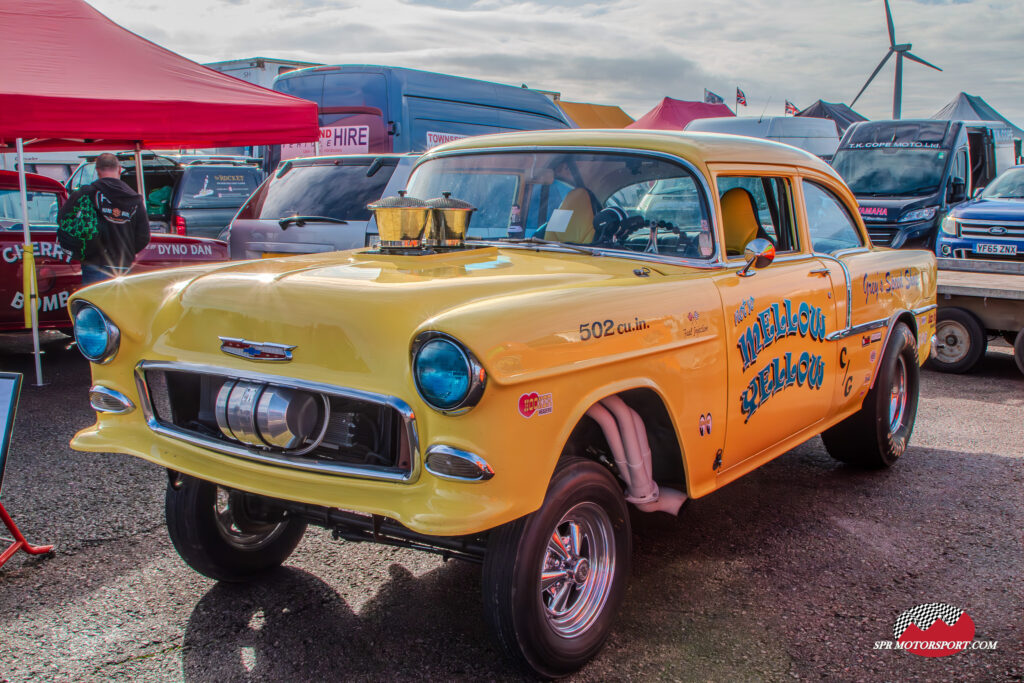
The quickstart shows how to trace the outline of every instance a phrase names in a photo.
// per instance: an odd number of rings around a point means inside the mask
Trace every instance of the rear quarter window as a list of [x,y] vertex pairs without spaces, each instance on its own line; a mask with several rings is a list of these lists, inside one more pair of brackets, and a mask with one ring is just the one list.
[[238,215],[239,219],[277,220],[289,216],[323,216],[343,220],[361,221],[369,220],[371,213],[365,206],[380,198],[396,168],[397,161],[388,160],[373,175],[367,176],[371,164],[347,165],[325,164],[293,167],[280,177],[274,176],[247,202]]
[[225,208],[241,206],[259,185],[262,179],[262,172],[255,168],[239,167],[220,168],[202,167],[191,167],[186,169],[181,179],[178,203],[178,208]]

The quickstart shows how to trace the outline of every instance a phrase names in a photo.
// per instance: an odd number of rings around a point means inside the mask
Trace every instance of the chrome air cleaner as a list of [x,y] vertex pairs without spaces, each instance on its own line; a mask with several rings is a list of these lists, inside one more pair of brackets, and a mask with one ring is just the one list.
[[325,397],[294,389],[241,380],[228,380],[221,386],[216,399],[216,421],[224,436],[250,446],[288,450],[298,449],[311,440],[313,444],[302,450],[314,449],[322,439],[329,416],[329,402]]

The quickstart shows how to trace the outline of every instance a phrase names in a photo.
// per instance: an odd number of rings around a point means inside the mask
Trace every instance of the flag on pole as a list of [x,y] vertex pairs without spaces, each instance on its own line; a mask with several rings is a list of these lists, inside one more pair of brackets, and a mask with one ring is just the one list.
[[736,106],[742,106],[747,107],[747,102],[746,97],[742,90],[738,86],[736,89]]
[[720,96],[713,92],[705,88],[704,91],[704,102],[711,104],[724,104],[724,99]]
[[800,112],[797,106],[788,100],[785,100],[785,115],[796,115]]

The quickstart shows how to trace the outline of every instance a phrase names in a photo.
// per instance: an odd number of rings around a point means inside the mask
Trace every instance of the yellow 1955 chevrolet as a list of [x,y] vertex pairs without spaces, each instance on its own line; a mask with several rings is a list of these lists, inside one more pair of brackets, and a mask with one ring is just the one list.
[[890,467],[906,449],[917,411],[920,366],[930,350],[935,321],[936,269],[931,253],[872,247],[849,189],[829,166],[797,148],[741,137],[644,131],[527,132],[467,139],[437,147],[419,160],[404,195],[376,203],[381,244],[365,250],[183,268],[123,278],[83,289],[70,302],[79,347],[92,363],[91,401],[98,422],[73,437],[75,450],[130,453],[168,468],[166,515],[171,540],[188,565],[216,580],[243,580],[285,562],[310,523],[332,529],[338,538],[411,547],[482,563],[484,609],[501,645],[515,661],[539,676],[559,676],[582,666],[603,645],[626,589],[631,555],[630,508],[676,515],[687,498],[704,496],[818,434],[831,455],[856,467]]

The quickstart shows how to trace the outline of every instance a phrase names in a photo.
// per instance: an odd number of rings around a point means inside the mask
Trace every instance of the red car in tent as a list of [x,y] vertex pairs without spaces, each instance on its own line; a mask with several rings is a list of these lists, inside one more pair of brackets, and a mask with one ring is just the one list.
[[[68,196],[66,189],[58,182],[42,175],[26,174],[29,219],[39,287],[39,329],[63,329],[72,327],[66,306],[68,297],[81,286],[80,264],[60,248],[56,236],[58,210]],[[0,333],[24,330],[24,296],[22,292],[22,256],[24,243],[18,174],[12,171],[0,171]],[[133,273],[169,267],[228,260],[228,244],[217,240],[153,233],[150,244],[139,254],[132,269]]]

